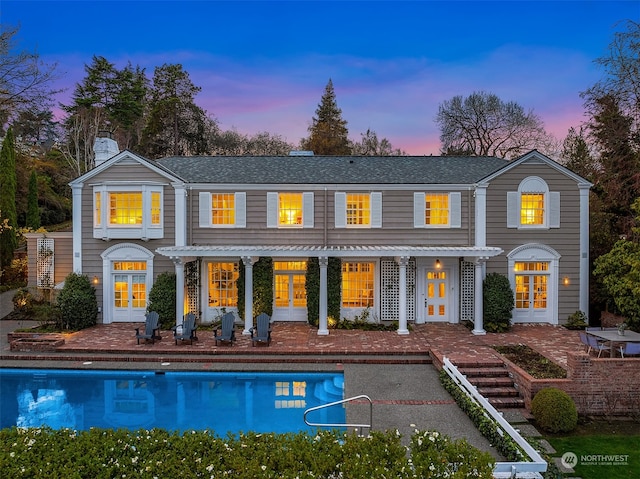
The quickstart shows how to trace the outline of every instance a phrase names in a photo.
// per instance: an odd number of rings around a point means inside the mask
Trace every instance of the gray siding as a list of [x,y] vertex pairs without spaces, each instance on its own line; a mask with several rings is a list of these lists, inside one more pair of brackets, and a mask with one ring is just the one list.
[[[461,228],[415,228],[413,224],[413,192],[430,190],[385,190],[381,188],[375,188],[370,191],[381,191],[383,208],[382,217],[382,228],[335,228],[335,214],[334,195],[336,191],[345,191],[345,188],[327,188],[317,187],[298,190],[314,192],[314,228],[267,228],[267,190],[246,190],[246,209],[247,221],[246,228],[199,228],[199,190],[190,191],[188,203],[188,223],[191,230],[188,235],[188,242],[195,245],[282,245],[295,244],[307,246],[324,245],[326,236],[326,246],[343,245],[366,245],[371,246],[397,244],[416,246],[437,246],[441,245],[462,246],[473,244],[474,240],[471,221],[474,207],[472,194],[468,191],[461,191]],[[226,191],[221,188],[213,188],[205,191],[214,192]],[[230,192],[245,191],[240,186]]]
[[[138,244],[154,253],[157,248],[175,245],[175,191],[166,178],[156,174],[143,165],[118,164],[95,176],[83,186],[82,196],[82,273],[92,278],[97,275],[102,285],[104,281],[102,259],[100,255],[107,249],[118,243],[125,243]],[[137,239],[124,239],[105,241],[93,238],[93,185],[108,181],[129,181],[133,184],[141,180],[166,183],[163,190],[163,206],[164,238],[145,241]],[[175,272],[174,267],[170,259],[164,256],[155,254],[154,259],[154,278],[163,271]],[[103,299],[101,286],[97,290],[98,305],[102,305]],[[98,321],[103,321],[101,316]]]
[[[579,309],[579,228],[580,224],[579,191],[577,184],[558,171],[546,165],[538,163],[532,164],[524,163],[494,179],[487,190],[487,245],[501,247],[505,252],[487,262],[487,272],[496,272],[507,275],[507,254],[518,246],[529,243],[540,243],[550,246],[560,254],[558,278],[558,313],[560,322],[564,322],[568,315]],[[543,178],[547,183],[550,191],[560,191],[560,228],[552,229],[532,229],[520,230],[506,227],[507,210],[506,199],[508,191],[516,191],[520,182],[528,176],[537,176]],[[570,283],[567,287],[561,283],[564,277],[570,277]]]

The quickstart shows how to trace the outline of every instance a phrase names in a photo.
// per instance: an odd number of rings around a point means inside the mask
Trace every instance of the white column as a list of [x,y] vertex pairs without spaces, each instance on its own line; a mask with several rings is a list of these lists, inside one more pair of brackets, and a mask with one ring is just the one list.
[[407,300],[406,295],[406,274],[409,257],[405,256],[395,258],[397,263],[399,266],[399,310],[398,312],[399,316],[398,335],[408,335],[409,331],[407,326],[406,305]]
[[589,185],[580,185],[580,223],[579,228],[580,240],[579,238],[580,246],[579,273],[579,305],[580,311],[584,312],[588,318],[589,312],[589,276],[590,278],[589,264]]
[[171,259],[174,264],[176,276],[176,325],[181,324],[183,319],[184,313],[184,292],[185,286],[184,263],[180,257],[172,257]]
[[253,257],[243,256],[242,260],[245,267],[245,310],[244,314],[245,318],[245,325],[242,335],[251,335],[250,330],[253,326],[253,265],[255,261]]
[[319,304],[319,324],[318,335],[329,335],[328,326],[328,294],[327,275],[328,257],[318,257],[320,277]]
[[475,262],[474,285],[474,328],[472,332],[475,335],[485,335],[486,333],[483,326],[483,263],[487,258],[476,258]]

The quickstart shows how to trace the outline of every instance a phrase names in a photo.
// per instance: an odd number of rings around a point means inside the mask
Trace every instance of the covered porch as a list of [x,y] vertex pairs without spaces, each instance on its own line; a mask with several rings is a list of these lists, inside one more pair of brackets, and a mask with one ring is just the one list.
[[[253,325],[253,299],[254,295],[253,274],[253,266],[262,256],[274,259],[309,258],[317,258],[319,265],[319,326],[316,334],[322,336],[329,335],[327,302],[328,294],[327,267],[329,258],[337,258],[353,260],[379,260],[393,261],[397,267],[397,291],[397,307],[398,335],[409,335],[407,304],[421,300],[413,288],[414,294],[407,286],[410,261],[414,260],[424,265],[432,262],[435,269],[444,264],[465,263],[465,275],[462,274],[462,267],[453,270],[458,279],[446,287],[453,288],[454,297],[459,297],[464,287],[462,277],[464,276],[468,290],[464,294],[474,323],[473,334],[478,335],[485,334],[482,315],[482,288],[484,263],[489,259],[502,253],[502,249],[494,247],[460,247],[382,246],[306,246],[302,245],[254,246],[225,246],[197,245],[195,246],[175,246],[156,249],[157,253],[170,258],[174,264],[177,284],[176,317],[179,321],[185,313],[185,266],[193,261],[220,258],[234,258],[242,262],[245,269],[244,280],[244,323],[243,334],[249,334],[249,330]],[[379,282],[376,287],[378,297],[382,294]]]

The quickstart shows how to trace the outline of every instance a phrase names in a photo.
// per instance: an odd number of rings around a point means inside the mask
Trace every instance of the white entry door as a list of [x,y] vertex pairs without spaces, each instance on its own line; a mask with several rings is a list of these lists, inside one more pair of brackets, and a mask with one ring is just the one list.
[[[143,262],[120,262],[113,265],[118,270],[113,273],[112,279],[113,301],[113,321],[122,321],[124,322],[137,321],[144,318],[147,302],[147,283],[146,272],[143,268],[147,265]],[[122,268],[132,268],[127,271]],[[135,267],[140,268],[136,272]]]
[[306,261],[276,261],[274,264],[274,298],[273,321],[307,321],[307,314],[306,281],[305,275],[306,269]]
[[548,321],[549,282],[548,263],[544,262],[520,262],[516,263],[515,282],[515,301],[514,320],[521,322],[544,322]]
[[451,313],[449,310],[450,300],[448,292],[449,290],[449,274],[448,270],[440,269],[426,270],[426,273],[425,312],[426,322],[445,321],[449,321]]

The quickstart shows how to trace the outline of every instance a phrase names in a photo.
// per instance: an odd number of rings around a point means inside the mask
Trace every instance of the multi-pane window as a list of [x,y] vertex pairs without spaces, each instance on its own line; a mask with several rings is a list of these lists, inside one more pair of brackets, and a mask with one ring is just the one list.
[[111,239],[158,239],[163,237],[163,187],[154,185],[131,186],[127,185],[96,185],[93,190],[93,236],[104,240]]
[[101,226],[102,220],[101,216],[103,215],[101,214],[102,208],[102,198],[101,191],[100,193],[99,191],[95,193],[94,206],[94,225],[98,227]]
[[449,194],[425,194],[425,225],[449,225]]
[[374,263],[343,262],[342,265],[342,306],[346,308],[365,308],[374,306]]
[[544,194],[540,193],[521,193],[521,225],[544,225]]
[[142,221],[143,209],[142,192],[111,192],[109,195],[109,224],[121,226],[128,225],[141,225]]
[[158,192],[151,192],[151,225],[161,225],[161,194]]
[[303,197],[302,193],[280,193],[278,196],[278,226],[301,226],[303,222]]
[[371,219],[370,194],[346,194],[346,225],[359,226],[370,225]]
[[212,218],[211,220],[213,225],[235,225],[235,194],[231,193],[219,193],[217,194],[211,194],[211,206]]
[[237,307],[238,295],[237,281],[239,276],[238,269],[238,264],[233,262],[223,263],[208,263],[208,270],[209,294],[209,307]]

